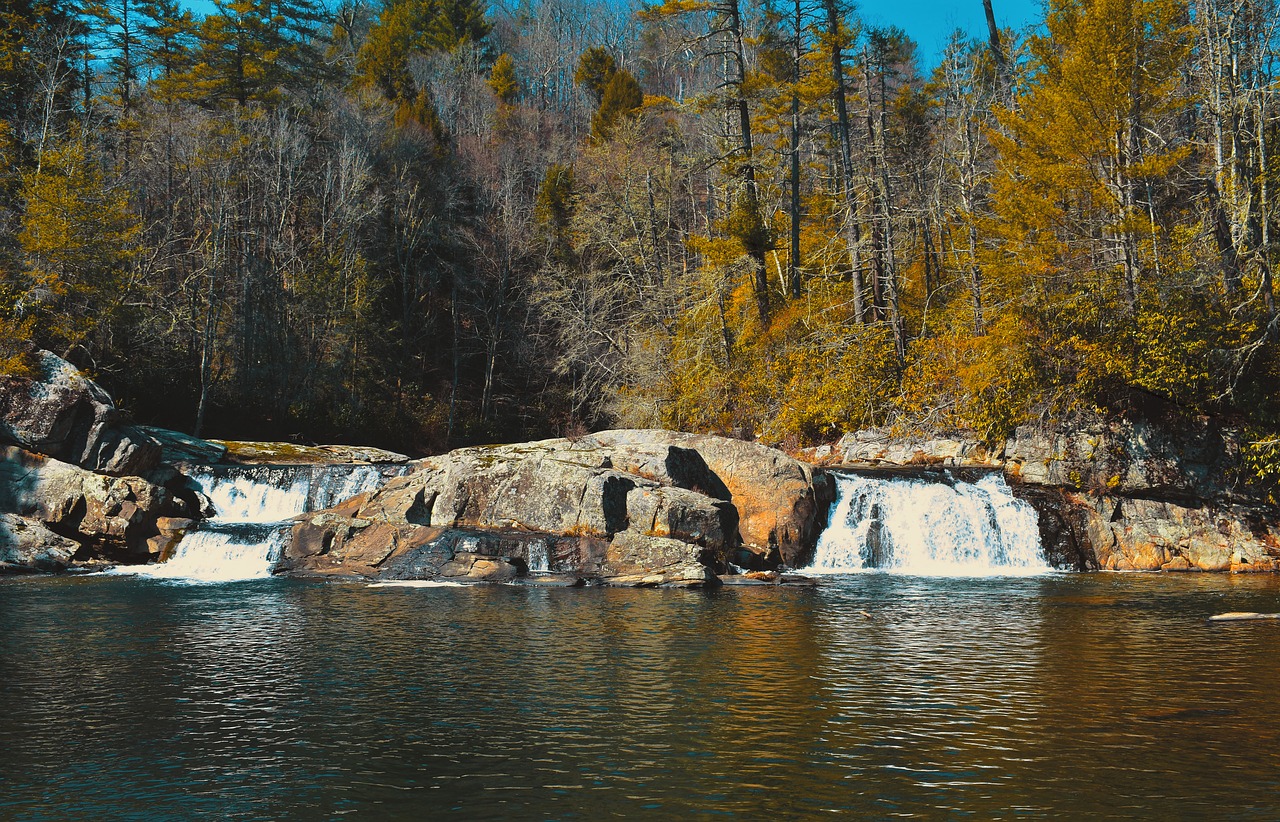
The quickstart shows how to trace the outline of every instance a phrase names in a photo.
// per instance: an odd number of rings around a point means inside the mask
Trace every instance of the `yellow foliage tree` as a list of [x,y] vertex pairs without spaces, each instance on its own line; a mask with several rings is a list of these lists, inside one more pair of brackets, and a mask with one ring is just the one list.
[[73,138],[45,153],[38,167],[24,175],[23,194],[25,209],[18,238],[25,259],[28,287],[22,297],[20,314],[39,317],[39,342],[69,349],[83,343],[96,332],[107,328],[124,304],[130,283],[131,266],[137,254],[141,225],[130,209],[126,191],[109,183],[101,166],[82,141]]
[[1039,70],[1013,110],[999,116],[1009,135],[991,135],[1001,155],[992,198],[995,216],[983,229],[1003,240],[992,267],[1019,289],[1028,288],[1038,295],[1100,285],[1099,294],[1116,293],[1116,276],[1120,295],[1129,310],[1137,304],[1159,234],[1152,213],[1152,194],[1190,150],[1162,132],[1171,115],[1187,104],[1178,87],[1188,46],[1184,5],[1173,0],[1051,0],[1045,36],[1031,40]]

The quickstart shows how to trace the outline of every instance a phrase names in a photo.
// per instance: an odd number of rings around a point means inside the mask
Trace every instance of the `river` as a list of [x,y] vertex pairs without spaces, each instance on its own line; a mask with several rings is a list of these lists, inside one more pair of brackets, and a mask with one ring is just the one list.
[[725,588],[712,592],[512,586],[389,588],[270,579],[212,585],[123,576],[0,579],[0,820],[311,819],[894,818],[1280,818],[1280,717],[1275,709],[1280,630],[1278,623],[1208,624],[1214,612],[1280,610],[1280,580],[1270,576],[1073,574],[979,578],[940,578],[869,573],[823,577],[816,588]]

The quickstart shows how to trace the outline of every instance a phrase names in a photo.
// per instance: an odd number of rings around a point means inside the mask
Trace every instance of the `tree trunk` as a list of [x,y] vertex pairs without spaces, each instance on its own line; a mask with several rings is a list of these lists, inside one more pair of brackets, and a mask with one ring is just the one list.
[[1011,81],[1010,74],[999,31],[996,21],[991,0],[983,0],[984,9],[988,28],[990,52],[995,65],[998,91],[1003,99],[1010,91]]
[[754,235],[764,231],[764,223],[760,211],[749,108],[743,87],[745,76],[745,53],[739,2],[735,0],[726,0],[724,7],[728,17],[726,30],[730,39],[728,51],[732,54],[735,64],[733,76],[724,78],[735,90],[736,96],[732,103],[736,110],[741,141],[740,147],[744,162],[742,174],[744,185],[742,207],[751,224],[752,235],[745,249],[754,262],[754,286],[758,315],[762,326],[767,325],[770,312],[766,260],[767,247],[762,238]]
[[847,94],[840,37],[841,23],[837,0],[824,0],[827,17],[828,32],[832,39],[831,54],[832,73],[841,159],[842,189],[847,216],[845,220],[846,242],[850,258],[854,296],[855,321],[860,324],[866,322],[866,308],[864,302],[864,286],[860,256],[858,250],[861,244],[860,230],[857,221],[857,207],[853,172],[851,131],[847,103]]
[[795,34],[793,56],[793,87],[791,105],[790,165],[790,254],[789,286],[792,299],[798,300],[801,296],[800,251],[801,219],[800,176],[800,108],[799,85],[801,77],[802,45],[802,0],[795,0],[794,7]]

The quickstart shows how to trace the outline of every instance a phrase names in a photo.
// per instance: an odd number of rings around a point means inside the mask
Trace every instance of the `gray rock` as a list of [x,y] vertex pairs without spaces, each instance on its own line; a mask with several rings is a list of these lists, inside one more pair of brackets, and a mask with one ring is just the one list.
[[1266,512],[1233,505],[1204,504],[1197,506],[1182,505],[1175,502],[1140,498],[1082,495],[1075,500],[1087,513],[1084,532],[1100,568],[1111,570],[1220,571],[1272,571],[1280,569],[1280,529]]
[[1237,493],[1232,480],[1233,468],[1238,465],[1240,446],[1236,432],[1218,427],[1207,418],[1182,419],[1175,424],[1158,424],[1148,420],[1107,417],[1092,413],[1078,413],[1049,425],[1023,425],[1006,446],[1008,473],[1026,483],[1064,487],[1103,494],[1188,500],[1229,498]]
[[53,571],[65,569],[80,546],[77,542],[55,533],[38,520],[26,518],[10,513],[0,513],[0,563],[36,570]]
[[[812,476],[803,465],[767,448],[768,475],[788,483],[781,491],[748,486],[741,477],[765,481],[741,465],[734,465],[739,486],[751,491],[740,498],[703,457],[703,447],[719,438],[695,438],[677,443],[668,432],[609,432],[601,438],[562,439],[461,450],[417,462],[413,474],[391,480],[377,492],[352,499],[337,508],[300,518],[282,568],[289,573],[349,573],[388,579],[417,579],[459,575],[468,555],[505,560],[523,574],[532,566],[587,579],[626,579],[626,584],[709,585],[740,545],[738,498],[766,500],[776,513],[772,523],[775,541],[817,526],[790,520],[780,529],[777,520],[796,515],[797,500],[806,500],[816,516]],[[498,563],[468,575],[498,580],[509,572]],[[756,446],[743,443],[724,446],[740,463]]]
[[160,445],[162,450],[161,461],[169,465],[195,464],[200,465],[211,465],[222,461],[228,450],[225,445],[167,429],[142,426],[141,430],[149,437]]
[[188,514],[168,490],[138,477],[115,477],[94,473],[67,463],[10,446],[0,447],[0,511],[39,521],[62,534],[72,535],[88,546],[117,555],[145,555],[155,549],[146,542],[161,533],[157,523],[161,517],[179,517]]
[[406,455],[371,447],[336,445],[313,446],[281,442],[262,442],[219,440],[210,440],[207,444],[224,450],[220,461],[239,464],[281,465],[332,464],[407,464],[410,460]]
[[834,450],[841,464],[851,466],[895,465],[900,466],[988,467],[1002,464],[999,450],[993,451],[976,439],[940,436],[894,437],[888,429],[865,429],[845,435],[836,443]]
[[65,361],[49,352],[43,351],[37,353],[39,377],[35,379],[0,377],[0,440],[90,470],[119,476],[144,474],[159,465],[162,449],[139,428],[128,425],[128,417],[118,410],[106,392]]

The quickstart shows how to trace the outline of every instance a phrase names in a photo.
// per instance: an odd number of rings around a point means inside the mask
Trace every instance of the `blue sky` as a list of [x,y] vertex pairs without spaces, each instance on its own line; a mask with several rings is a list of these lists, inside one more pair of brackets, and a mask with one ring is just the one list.
[[[951,33],[957,28],[986,40],[987,27],[982,0],[961,0],[957,2],[945,0],[860,0],[859,7],[863,19],[870,25],[885,26],[896,26],[903,29],[918,45],[922,64],[932,66],[936,63]],[[1023,29],[1039,22],[1043,14],[1041,0],[992,0],[997,24],[1003,28]]]
[[[959,27],[972,35],[985,38],[986,26],[982,0],[860,0],[859,7],[863,19],[871,25],[886,26],[894,25],[903,29],[919,44],[922,67],[929,67],[935,64],[951,32]],[[1038,21],[1042,13],[1040,0],[993,0],[993,7],[998,24],[1002,27],[1022,29]],[[210,0],[185,0],[187,6],[201,14],[206,13],[214,7]]]

